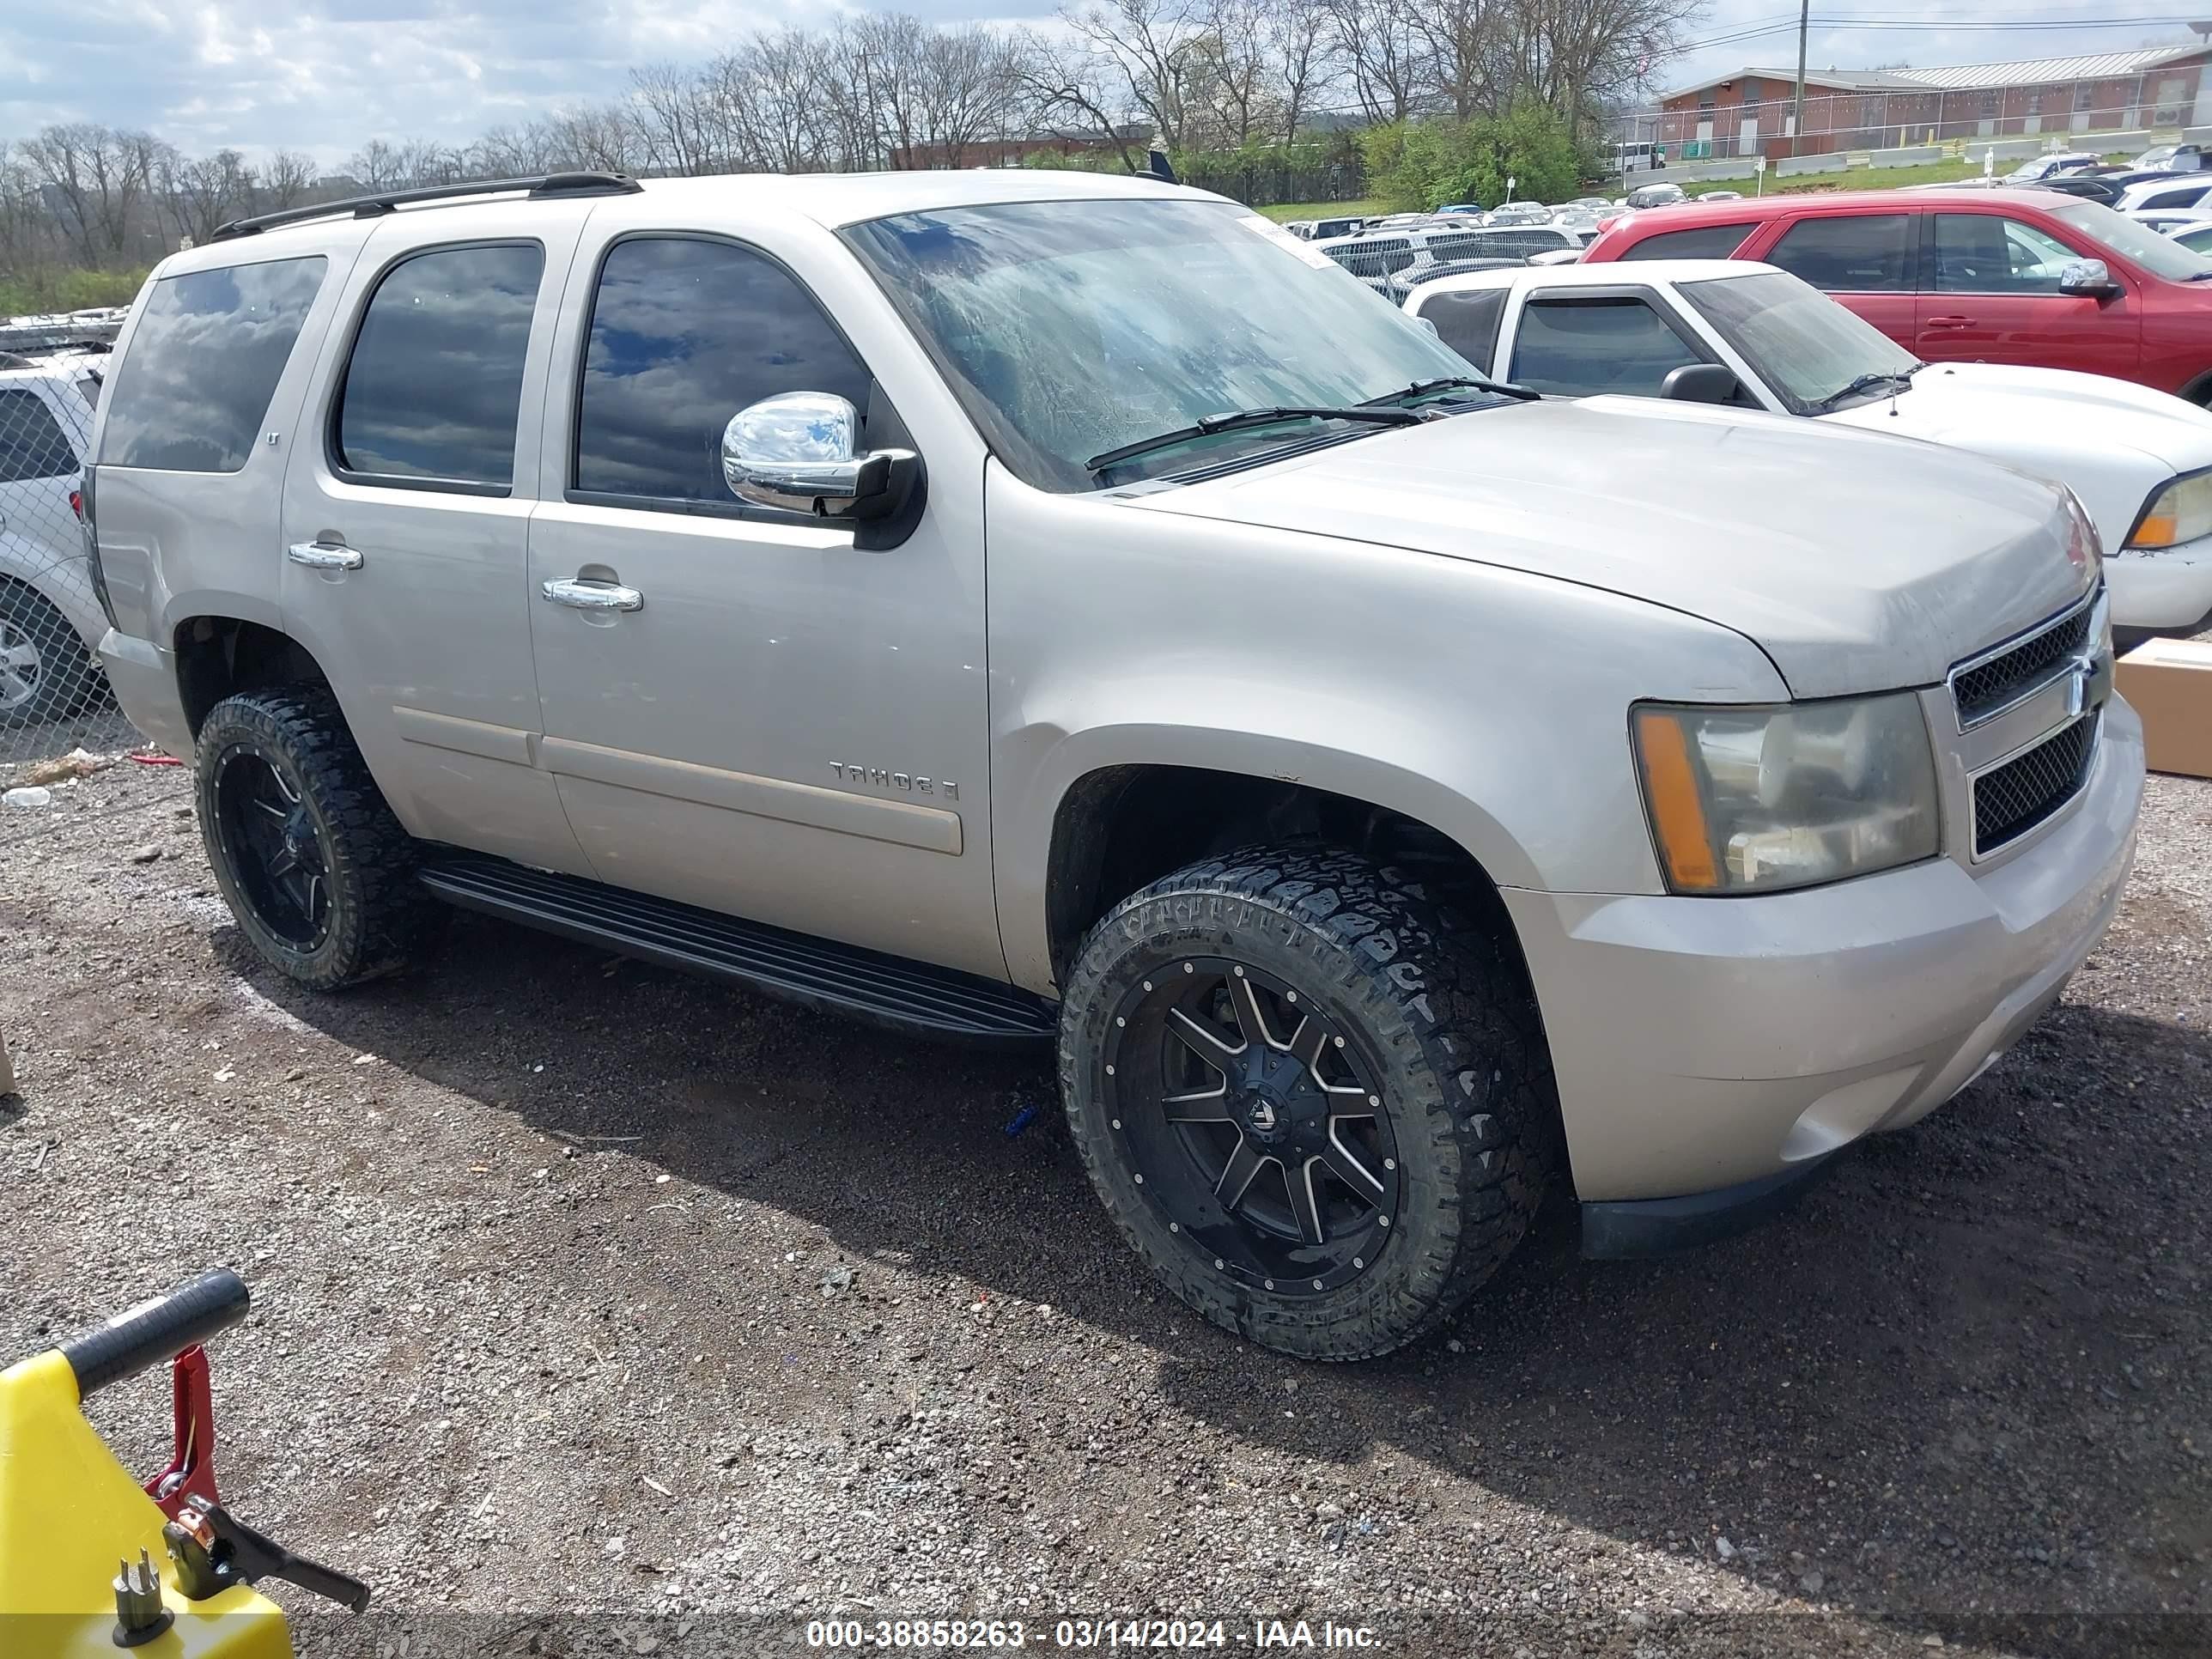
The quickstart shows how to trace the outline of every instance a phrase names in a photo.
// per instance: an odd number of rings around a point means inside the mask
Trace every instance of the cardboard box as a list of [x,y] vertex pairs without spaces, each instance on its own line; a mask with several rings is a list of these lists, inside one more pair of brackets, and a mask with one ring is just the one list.
[[2148,764],[2151,770],[2212,779],[2212,640],[2153,639],[2129,653],[2116,665],[2116,690],[2140,714],[2144,727]]

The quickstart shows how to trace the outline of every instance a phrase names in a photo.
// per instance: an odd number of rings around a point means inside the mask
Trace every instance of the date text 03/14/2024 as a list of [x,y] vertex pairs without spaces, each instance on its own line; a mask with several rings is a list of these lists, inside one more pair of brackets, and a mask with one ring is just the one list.
[[1380,1634],[1369,1626],[1303,1620],[1253,1619],[1237,1625],[1224,1620],[1174,1619],[1062,1619],[1045,1626],[1020,1620],[834,1620],[810,1621],[805,1630],[808,1646],[819,1649],[1019,1649],[1033,1645],[1066,1650],[1127,1649],[1190,1650],[1235,1646],[1256,1650],[1371,1650],[1384,1645]]

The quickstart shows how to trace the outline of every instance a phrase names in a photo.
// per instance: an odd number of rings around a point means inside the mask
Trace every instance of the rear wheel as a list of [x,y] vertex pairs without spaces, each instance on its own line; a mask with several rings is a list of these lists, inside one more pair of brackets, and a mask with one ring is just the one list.
[[1514,1249],[1540,1199],[1556,1140],[1557,1111],[1540,1023],[1511,940],[1454,918],[1401,874],[1346,852],[1258,849],[1188,866],[1126,900],[1091,933],[1068,978],[1060,1061],[1072,1129],[1096,1188],[1123,1234],[1184,1301],[1211,1320],[1266,1346],[1303,1357],[1349,1360],[1383,1353],[1426,1334],[1449,1316]]
[[243,933],[263,957],[298,982],[316,989],[337,989],[394,970],[413,957],[434,908],[416,879],[415,844],[383,800],[331,694],[320,689],[288,689],[235,696],[216,705],[202,725],[198,743],[195,791],[203,838],[219,886]]

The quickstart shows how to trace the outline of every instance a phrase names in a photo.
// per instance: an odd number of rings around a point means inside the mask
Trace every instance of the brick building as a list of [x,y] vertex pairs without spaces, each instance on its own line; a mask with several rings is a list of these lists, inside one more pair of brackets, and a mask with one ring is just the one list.
[[1893,148],[1949,140],[2130,131],[2212,125],[2212,87],[2203,76],[2212,46],[2202,44],[1985,64],[1872,71],[1809,70],[1805,78],[1805,134],[1793,143],[1794,70],[1753,67],[1669,94],[1656,113],[1636,118],[1624,137],[1664,145],[1670,160],[1765,154],[1771,157]]

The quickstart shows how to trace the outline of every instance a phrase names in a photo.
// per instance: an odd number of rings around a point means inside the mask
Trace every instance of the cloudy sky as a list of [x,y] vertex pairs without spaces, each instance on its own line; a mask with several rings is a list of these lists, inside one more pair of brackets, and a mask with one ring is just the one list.
[[[85,119],[152,130],[193,154],[231,144],[252,153],[293,147],[333,165],[372,137],[463,143],[479,131],[572,101],[617,93],[630,66],[657,60],[702,60],[744,30],[823,18],[829,9],[796,0],[290,0],[274,5],[232,0],[12,0],[0,7],[0,141],[57,120]],[[2136,21],[2088,29],[1814,27],[1809,58],[1814,67],[1963,63],[2101,51],[2191,39],[2185,28],[2149,21],[2186,15],[2140,0],[1936,1],[1921,9],[1896,0],[1814,0],[1814,15],[1927,21],[2126,17]],[[1794,64],[1794,10],[1784,0],[1715,0],[1689,38],[1713,41],[1663,73],[1669,85],[1744,65]],[[1048,15],[1052,0],[915,0],[904,9],[940,20]],[[1757,39],[1723,39],[1779,20],[1790,28]]]

